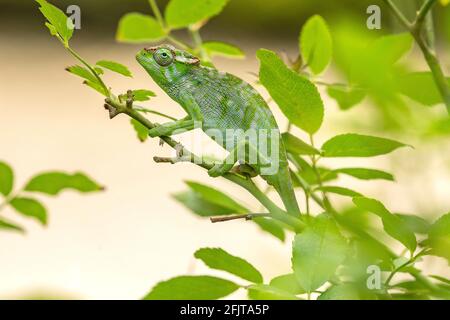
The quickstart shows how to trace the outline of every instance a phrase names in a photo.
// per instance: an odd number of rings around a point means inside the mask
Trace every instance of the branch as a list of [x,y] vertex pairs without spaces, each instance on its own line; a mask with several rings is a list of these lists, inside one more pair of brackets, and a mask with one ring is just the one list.
[[405,28],[409,30],[412,28],[412,24],[404,15],[399,9],[392,1],[393,0],[383,0],[386,4],[386,5],[390,7],[394,14],[397,18],[404,26]]
[[155,1],[156,0],[149,0],[149,4],[158,22],[163,29],[166,29],[165,24],[160,11]]
[[425,2],[420,9],[418,13],[415,21],[414,24],[420,30],[426,17],[434,4],[435,4],[437,0],[426,0]]
[[399,9],[393,4],[392,0],[383,0],[391,9],[398,19],[412,35],[419,46],[430,69],[437,87],[450,115],[450,87],[448,83],[438,59],[436,55],[423,38],[422,35],[424,21],[433,6],[436,2],[436,0],[427,0],[420,9],[414,22],[415,23],[410,23]]
[[253,218],[262,217],[270,217],[270,214],[264,213],[252,213],[250,214],[246,214],[229,216],[217,217],[210,217],[210,221],[213,223],[224,222],[234,220],[243,219],[248,220],[252,220]]
[[[271,217],[288,225],[296,232],[301,231],[305,225],[303,221],[290,215],[280,208],[261,191],[254,183],[251,179],[237,174],[229,172],[223,175],[224,178],[237,184],[244,188],[254,196],[270,213]],[[105,106],[109,111],[110,117],[112,118],[119,114],[124,113],[142,124],[148,129],[153,129],[156,125],[143,116],[140,112],[136,111],[133,107],[129,108],[123,103],[114,98],[107,98]],[[193,163],[207,170],[211,169],[215,165],[211,162],[206,161],[201,157],[194,154],[184,147],[178,142],[167,136],[161,136],[160,138],[167,144],[176,150],[181,152],[182,156],[182,161]],[[160,158],[156,157],[156,161],[174,163],[173,161],[169,161],[168,158]]]

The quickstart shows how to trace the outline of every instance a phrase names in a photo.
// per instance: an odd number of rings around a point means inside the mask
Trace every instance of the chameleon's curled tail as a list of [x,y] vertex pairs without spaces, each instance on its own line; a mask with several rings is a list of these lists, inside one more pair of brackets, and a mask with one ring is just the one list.
[[279,168],[278,174],[269,176],[262,176],[267,182],[275,188],[281,199],[288,213],[295,216],[299,216],[300,212],[294,190],[288,166],[283,166]]

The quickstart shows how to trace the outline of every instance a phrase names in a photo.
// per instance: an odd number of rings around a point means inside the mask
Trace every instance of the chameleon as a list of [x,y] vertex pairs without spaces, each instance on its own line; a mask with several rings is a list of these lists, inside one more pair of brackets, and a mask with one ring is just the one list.
[[[148,131],[151,137],[169,136],[182,131],[187,131],[195,129],[196,124],[200,123],[203,131],[230,153],[223,162],[217,163],[207,172],[211,177],[217,177],[235,169],[234,165],[239,161],[241,168],[250,168],[256,175],[260,175],[269,185],[273,186],[279,195],[288,213],[294,215],[300,214],[289,170],[286,152],[275,118],[263,97],[249,84],[243,80],[231,74],[222,72],[214,68],[202,65],[199,58],[186,51],[177,49],[170,45],[161,45],[140,50],[136,56],[138,63],[144,68],[154,81],[169,97],[180,105],[188,113],[185,118],[159,125]],[[269,174],[263,170],[275,160],[259,151],[262,140],[267,145],[273,146],[275,139],[279,145],[272,148],[271,153],[276,152],[278,164],[276,171]],[[236,135],[229,138],[227,134],[231,130],[244,131],[253,130],[264,133],[256,138],[250,138],[246,135],[242,136]],[[252,154],[250,150],[256,153],[256,158],[250,161],[248,154]],[[219,139],[217,133],[221,133],[226,139]],[[248,152],[239,152],[243,150]]]

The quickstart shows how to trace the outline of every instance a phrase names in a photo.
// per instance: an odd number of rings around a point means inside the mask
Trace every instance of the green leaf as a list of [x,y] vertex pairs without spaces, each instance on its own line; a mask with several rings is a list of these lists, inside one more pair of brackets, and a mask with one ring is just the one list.
[[[405,95],[415,101],[427,106],[432,106],[443,102],[443,100],[435,81],[431,72],[416,72],[407,74],[398,77],[396,83],[398,87],[399,92]],[[450,86],[450,78],[447,78],[448,85]]]
[[116,34],[116,38],[118,42],[137,43],[154,42],[163,39],[166,35],[165,31],[159,23],[153,17],[139,13],[133,12],[125,15],[119,20],[118,29]]
[[357,89],[353,89],[348,87],[344,87],[339,85],[332,85],[327,87],[327,92],[330,97],[337,101],[338,105],[341,110],[347,110],[360,103],[364,100],[366,94],[363,90]]
[[6,220],[4,218],[0,218],[0,229],[10,230],[12,231],[16,231],[21,233],[25,233],[25,230],[20,226],[16,224]]
[[51,195],[56,195],[63,190],[68,189],[76,190],[83,193],[103,190],[104,188],[83,173],[79,172],[72,174],[61,172],[45,172],[33,177],[27,184],[25,188],[26,191],[40,192]]
[[373,213],[377,215],[381,218],[383,223],[384,229],[389,235],[403,244],[407,248],[412,252],[416,249],[417,243],[414,233],[411,231],[401,218],[393,214],[388,210],[385,207],[380,201],[374,199],[362,197],[353,197],[353,203],[359,208]]
[[220,248],[201,248],[195,252],[194,256],[198,259],[202,260],[207,266],[213,269],[222,270],[228,272],[248,281],[255,283],[262,283],[263,279],[261,273],[252,265],[245,260],[241,258],[232,255]]
[[315,133],[320,127],[323,121],[324,107],[322,100],[318,91],[314,84],[307,79],[289,69],[283,62],[274,52],[263,49],[259,49],[257,55],[261,63],[259,75],[261,82],[278,105],[286,117],[295,125],[310,134]]
[[149,90],[143,89],[140,89],[136,90],[132,90],[133,98],[134,101],[145,101],[150,100],[150,97],[155,97],[156,95],[155,93]]
[[322,145],[323,156],[328,157],[369,157],[381,155],[389,153],[401,147],[408,146],[400,142],[388,139],[378,137],[356,134],[344,134],[333,137]]
[[319,190],[324,192],[328,192],[338,194],[343,196],[356,197],[361,196],[361,194],[357,192],[347,188],[336,186],[323,186],[315,189],[315,190]]
[[45,26],[48,28],[51,35],[54,36],[58,35],[58,33],[56,29],[51,23],[47,22],[45,22]]
[[450,286],[450,279],[448,279],[444,277],[436,275],[431,275],[430,277],[442,282],[445,284]]
[[298,283],[295,274],[291,273],[292,274],[287,274],[278,276],[274,278],[270,281],[270,286],[273,287],[280,289],[295,295],[305,293],[305,291]]
[[342,21],[333,28],[333,33],[335,44],[335,52],[334,56],[337,66],[341,67],[350,83],[364,89],[375,102],[382,107],[387,108],[391,108],[389,112],[397,111],[399,113],[398,117],[405,117],[405,114],[399,112],[403,106],[399,100],[396,79],[400,69],[394,64],[411,49],[413,42],[412,38],[408,33],[379,37],[373,41],[373,37],[377,34],[368,30],[360,23],[347,18],[347,21]]
[[309,155],[320,154],[320,152],[316,149],[310,145],[304,142],[300,139],[288,132],[286,132],[282,134],[282,136],[283,142],[287,151],[290,153],[300,155]]
[[299,300],[296,296],[290,293],[275,287],[268,285],[260,284],[256,284],[258,285],[253,285],[248,288],[248,295],[249,299],[258,300]]
[[223,279],[210,276],[180,276],[158,283],[144,298],[144,300],[209,300],[222,298],[232,293],[240,287],[233,282]]
[[203,198],[197,193],[191,190],[189,191],[177,193],[172,195],[174,199],[181,203],[197,215],[204,217],[227,215],[235,213],[235,211],[231,209],[223,207],[207,201]]
[[324,71],[331,61],[332,55],[332,38],[328,27],[324,19],[320,15],[315,15],[309,18],[303,27],[300,35],[299,44],[302,57],[305,62],[314,74],[319,74]]
[[44,225],[48,224],[47,223],[47,212],[45,208],[41,203],[34,199],[30,198],[16,197],[10,201],[10,204],[15,210],[24,215],[36,219]]
[[353,285],[349,284],[339,284],[341,285],[336,285],[332,286],[319,296],[318,300],[359,300],[360,298],[356,289]]
[[106,97],[108,96],[108,94],[104,87],[97,82],[93,82],[87,80],[82,83],[90,87]]
[[234,45],[222,42],[216,41],[211,41],[207,42],[204,42],[202,46],[205,51],[211,56],[222,56],[232,58],[243,58],[246,56],[245,55],[241,49]]
[[101,67],[95,66],[93,68],[98,75],[100,75],[104,74],[104,71]]
[[222,207],[227,208],[234,211],[234,213],[239,213],[243,214],[249,212],[246,208],[242,206],[230,197],[218,190],[202,184],[192,181],[184,181],[191,189],[191,190],[195,192],[204,199],[209,202]]
[[136,133],[138,138],[141,142],[145,142],[148,138],[148,129],[138,121],[134,119],[131,119],[131,123]]
[[41,12],[51,25],[52,27],[48,24],[46,24],[53,36],[56,31],[60,35],[66,45],[72,36],[74,28],[72,20],[67,17],[65,13],[55,6],[51,4],[44,0],[35,0],[40,5],[39,9]]
[[292,266],[295,275],[300,286],[308,292],[312,292],[321,286],[333,276],[337,268],[344,260],[348,251],[346,240],[340,233],[335,223],[327,214],[322,214],[313,220],[311,224],[306,227],[302,233],[296,235],[293,243]]
[[132,75],[128,68],[122,64],[118,63],[119,62],[105,60],[101,60],[96,63],[96,65],[97,65],[128,77],[132,77]]
[[450,212],[441,217],[433,223],[428,234],[428,241],[429,245],[432,249],[432,254],[438,256],[445,258],[450,264]]
[[267,232],[271,234],[278,239],[283,242],[285,241],[285,232],[278,222],[268,218],[261,217],[257,217],[252,219],[253,222],[259,226],[262,230]]
[[397,216],[402,219],[405,224],[406,225],[407,225],[412,232],[420,234],[427,234],[431,228],[431,224],[427,221],[424,219],[420,217],[415,215],[401,214],[394,214]]
[[334,170],[332,170],[336,173],[340,173],[352,176],[353,177],[364,180],[368,180],[381,179],[392,181],[394,181],[394,179],[393,175],[387,172],[375,169],[361,168],[343,168]]
[[98,83],[98,79],[86,68],[78,65],[74,65],[74,66],[67,67],[66,70],[67,71],[69,72],[93,83]]
[[169,27],[176,29],[183,28],[188,26],[208,19],[219,14],[223,9],[229,0],[188,0],[190,1],[182,0],[171,0],[167,6],[165,12],[165,19]]
[[13,187],[14,179],[14,174],[12,169],[7,163],[0,161],[0,193],[4,195],[4,196],[8,196],[11,192]]
[[370,44],[368,49],[371,54],[382,64],[387,65],[391,65],[395,63],[403,57],[407,53],[411,50],[414,41],[412,37],[409,33],[401,33],[399,34],[394,34],[382,36],[377,39]]

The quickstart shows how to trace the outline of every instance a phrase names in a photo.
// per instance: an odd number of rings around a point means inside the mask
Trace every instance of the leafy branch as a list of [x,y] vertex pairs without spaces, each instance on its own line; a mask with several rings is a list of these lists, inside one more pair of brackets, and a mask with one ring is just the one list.
[[[21,188],[14,190],[14,185],[15,181],[13,169],[7,163],[0,161],[0,193],[4,198],[0,205],[0,212],[9,207],[22,216],[37,220],[40,223],[45,226],[48,220],[47,210],[42,202],[31,196],[39,193],[52,196],[56,195],[65,190],[74,190],[84,193],[102,191],[103,187],[83,173],[77,172],[72,174],[58,171],[45,172],[38,174],[33,177]],[[24,228],[0,216],[0,229],[3,229],[24,232]]]

